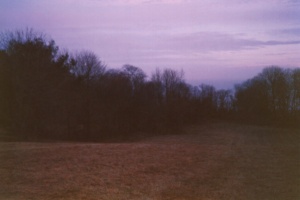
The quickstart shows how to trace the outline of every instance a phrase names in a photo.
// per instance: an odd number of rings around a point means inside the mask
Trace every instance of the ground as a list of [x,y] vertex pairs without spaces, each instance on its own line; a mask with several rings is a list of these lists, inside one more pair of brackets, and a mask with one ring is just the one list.
[[300,198],[300,130],[261,127],[223,123],[213,123],[204,125],[190,126],[185,129],[185,133],[178,135],[167,135],[148,138],[134,142],[112,143],[72,143],[4,142],[0,142],[0,199],[10,200],[41,199],[102,199],[106,200],[123,199],[162,199],[205,199],[272,199],[295,200]]

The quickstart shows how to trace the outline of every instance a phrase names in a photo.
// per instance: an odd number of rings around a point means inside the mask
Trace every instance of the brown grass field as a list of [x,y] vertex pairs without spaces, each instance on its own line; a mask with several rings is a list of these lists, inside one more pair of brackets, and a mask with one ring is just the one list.
[[137,199],[149,200],[154,199],[169,200],[182,199],[239,199],[263,200],[270,199],[295,200],[300,199],[300,130],[280,129],[223,123],[214,123],[209,125],[193,126],[186,128],[185,133],[180,135],[167,135],[148,138],[135,142],[111,143],[66,143],[0,142],[0,200],[15,200],[86,199],[102,199],[106,200]]

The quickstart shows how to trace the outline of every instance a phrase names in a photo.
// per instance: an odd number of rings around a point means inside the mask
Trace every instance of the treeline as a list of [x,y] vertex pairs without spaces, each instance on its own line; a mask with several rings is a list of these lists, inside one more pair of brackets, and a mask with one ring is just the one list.
[[156,70],[149,78],[140,68],[130,65],[125,65],[119,69],[110,69],[92,52],[84,51],[73,54],[66,52],[60,52],[58,47],[53,40],[47,40],[46,37],[31,30],[2,33],[0,40],[0,126],[8,130],[17,137],[28,138],[68,139],[83,140],[100,140],[108,138],[128,137],[132,135],[146,132],[154,134],[172,132],[178,132],[184,125],[208,119],[222,118],[227,119],[240,119],[255,122],[272,123],[288,119],[290,123],[296,124],[299,119],[300,103],[300,69],[286,70],[277,67],[267,68],[259,75],[235,87],[235,92],[230,90],[218,90],[209,85],[191,86],[184,81],[183,72],[170,69]]
[[241,84],[235,85],[235,102],[237,111],[240,119],[249,121],[250,122],[273,125],[282,125],[289,126],[300,125],[300,68],[292,69],[283,69],[279,67],[273,66],[264,69],[261,73],[251,79],[248,80]]

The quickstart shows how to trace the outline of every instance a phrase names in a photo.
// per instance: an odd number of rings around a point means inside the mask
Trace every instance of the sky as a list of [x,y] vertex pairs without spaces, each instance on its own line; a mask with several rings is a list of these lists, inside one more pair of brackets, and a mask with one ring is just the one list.
[[32,28],[36,31],[42,32],[54,40],[61,50],[67,50],[71,52],[86,50],[92,51],[110,68],[119,68],[125,64],[129,64],[142,68],[149,77],[158,68],[163,69],[168,68],[184,71],[186,81],[194,85],[198,85],[202,83],[212,84],[218,88],[231,88],[235,83],[239,83],[254,76],[260,72],[262,68],[273,65],[284,67],[300,67],[300,0],[162,0],[24,0],[0,0],[0,31],[12,31],[18,29]]

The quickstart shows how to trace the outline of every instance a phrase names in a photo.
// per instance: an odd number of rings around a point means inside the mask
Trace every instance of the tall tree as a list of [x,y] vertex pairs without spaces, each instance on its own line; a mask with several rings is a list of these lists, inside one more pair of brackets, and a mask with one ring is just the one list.
[[10,96],[10,115],[12,128],[20,131],[33,133],[37,134],[41,134],[46,131],[46,124],[48,119],[51,115],[51,108],[55,106],[52,100],[56,89],[51,85],[59,82],[57,74],[60,73],[55,64],[58,56],[58,48],[53,40],[47,40],[45,36],[42,34],[37,33],[30,29],[24,31],[6,32],[1,39],[1,46],[7,57],[6,67],[9,78]]
[[10,73],[9,67],[7,65],[7,56],[5,52],[6,51],[0,50],[0,125],[3,127],[8,128],[10,121],[10,102],[11,90]]
[[134,96],[141,90],[143,85],[145,82],[146,74],[139,68],[132,65],[127,65],[129,64],[122,66],[123,72],[128,79],[130,80],[132,89],[132,95]]
[[204,117],[208,117],[214,114],[217,108],[217,102],[216,98],[217,98],[216,90],[213,86],[204,84],[201,84],[199,87],[200,91],[200,95],[199,98],[201,105],[201,111],[204,115]]
[[216,94],[217,96],[217,106],[218,110],[222,113],[231,111],[233,107],[233,97],[232,92],[231,90],[227,90],[221,89],[223,90],[218,90]]
[[276,66],[273,66],[265,68],[259,76],[266,82],[268,89],[268,93],[270,100],[270,108],[272,112],[281,114],[288,111],[289,90],[288,82],[287,77],[288,76],[285,71],[281,68]]
[[300,69],[298,68],[293,70],[291,75],[292,79],[291,86],[291,110],[294,112],[300,112]]
[[78,105],[77,106],[78,111],[77,117],[78,115],[78,127],[76,128],[81,136],[87,139],[91,137],[92,133],[93,117],[97,114],[93,112],[98,103],[94,101],[96,96],[95,91],[95,87],[97,82],[104,76],[106,68],[105,63],[104,65],[93,52],[87,51],[83,51],[78,53],[73,56],[74,63],[75,64],[71,66],[70,71],[75,77],[78,83],[78,88],[76,89],[78,92],[76,97]]

